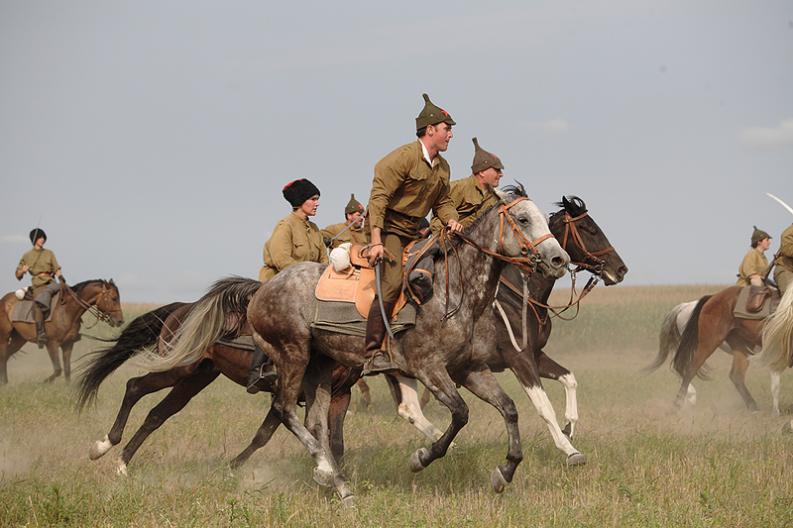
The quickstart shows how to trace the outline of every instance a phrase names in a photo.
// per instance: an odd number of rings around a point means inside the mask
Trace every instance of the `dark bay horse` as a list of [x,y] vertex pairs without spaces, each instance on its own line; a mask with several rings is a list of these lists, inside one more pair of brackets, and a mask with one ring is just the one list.
[[[444,454],[458,432],[468,422],[468,407],[454,386],[457,382],[498,409],[504,419],[510,441],[506,463],[496,468],[491,477],[498,492],[511,479],[522,457],[515,404],[500,387],[485,361],[472,346],[474,324],[493,300],[503,264],[520,262],[550,276],[560,277],[570,259],[550,233],[544,216],[526,196],[498,191],[500,202],[473,224],[459,241],[452,243],[454,256],[448,259],[448,271],[438,262],[433,284],[437,294],[419,310],[415,328],[398,335],[391,344],[395,362],[403,373],[419,379],[453,415],[447,431],[429,449],[421,448],[412,455],[410,465],[412,470],[419,471]],[[334,487],[345,505],[351,501],[352,493],[339,469],[329,444],[328,412],[331,400],[333,367],[339,363],[358,370],[365,361],[362,338],[336,334],[312,329],[314,290],[324,266],[313,263],[301,263],[290,267],[260,287],[251,300],[247,314],[255,340],[261,347],[272,345],[271,355],[279,374],[278,390],[264,425],[272,418],[283,423],[304,445],[315,461],[314,480]],[[224,296],[220,290],[216,296],[206,296],[195,306],[177,334],[175,344],[165,358],[152,360],[147,368],[154,371],[192,362],[225,332],[225,322],[231,314],[223,310]],[[296,417],[296,403],[301,390],[307,391],[307,427]],[[309,379],[306,373],[312,360],[317,361],[316,379]]]
[[[183,409],[191,399],[214,381],[221,374],[245,388],[252,359],[251,351],[221,343],[212,343],[200,358],[189,364],[175,366],[165,371],[153,372],[127,380],[125,393],[115,421],[104,438],[93,443],[89,452],[89,458],[96,461],[121,441],[131,410],[143,396],[171,387],[169,393],[152,408],[136,432],[124,447],[117,463],[117,474],[127,475],[127,466],[144,441],[168,419]],[[92,353],[83,364],[77,403],[80,410],[96,400],[101,383],[120,366],[145,350],[166,353],[169,342],[195,303],[174,302],[138,316],[114,339],[108,341],[114,344],[109,348]],[[223,283],[227,295],[224,309],[229,313],[245,313],[250,298],[260,286],[259,282],[246,279],[231,279]],[[280,423],[272,418],[265,429],[258,432],[248,447],[232,460],[231,465],[234,469],[245,462],[251,454],[267,442]],[[354,380],[347,381],[349,370],[341,366],[333,373],[338,395],[334,398],[333,407],[344,413],[349,405],[349,386]],[[331,441],[332,448],[340,457],[343,453],[343,428],[334,424]],[[242,318],[231,322],[230,335],[250,334],[246,320]]]
[[[557,279],[537,274],[525,275],[518,267],[507,265],[502,273],[502,280],[496,295],[496,303],[480,317],[476,324],[474,347],[488,355],[487,364],[492,371],[497,372],[509,369],[514,373],[549,429],[556,446],[567,455],[569,464],[583,463],[586,459],[570,444],[578,417],[576,394],[577,382],[573,373],[547,356],[543,350],[550,336],[552,327],[551,314],[547,303]],[[588,212],[585,203],[578,197],[564,197],[557,205],[564,207],[549,217],[550,231],[570,256],[571,262],[579,270],[587,270],[608,285],[614,285],[622,281],[627,272],[626,266],[601,229]],[[398,406],[398,413],[431,439],[437,438],[441,432],[425,418],[418,403],[415,381],[401,376],[387,376]],[[559,426],[553,409],[540,381],[540,377],[559,381],[565,389],[566,398],[565,425],[563,431]],[[527,289],[524,298],[523,283],[525,278]],[[590,290],[586,287],[580,295]]]
[[[695,393],[690,386],[695,376],[705,378],[704,366],[706,361],[725,341],[734,356],[729,377],[750,411],[757,411],[757,405],[745,384],[745,378],[749,363],[749,358],[754,348],[762,345],[763,320],[749,320],[734,317],[733,312],[742,286],[731,286],[712,295],[703,296],[697,303],[692,311],[672,360],[672,366],[681,378],[681,385],[674,403],[680,408],[687,400],[693,402]],[[663,341],[655,362],[645,370],[651,371],[656,369],[665,362],[671,349],[663,345]]]
[[[44,381],[49,383],[63,373],[68,383],[71,376],[71,356],[74,343],[79,340],[82,315],[89,310],[100,319],[115,327],[124,324],[119,291],[112,279],[108,281],[98,279],[81,282],[71,287],[66,286],[62,287],[59,305],[51,307],[52,320],[45,323],[45,329],[48,337],[47,348],[53,367],[53,374]],[[11,311],[18,301],[14,293],[7,293],[0,301],[0,384],[7,384],[7,360],[27,342],[36,342],[35,323],[19,322],[11,322]],[[59,346],[62,350],[63,362],[63,370],[58,353]]]

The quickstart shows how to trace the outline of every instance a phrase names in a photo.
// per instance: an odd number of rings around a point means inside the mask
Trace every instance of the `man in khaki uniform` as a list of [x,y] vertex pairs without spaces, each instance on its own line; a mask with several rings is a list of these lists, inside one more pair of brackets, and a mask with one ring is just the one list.
[[[279,272],[299,262],[309,262],[328,263],[328,255],[318,227],[307,218],[316,215],[319,202],[320,191],[313,183],[306,179],[300,179],[288,183],[282,190],[284,198],[292,205],[292,212],[277,223],[270,238],[265,244],[263,252],[264,262],[259,274],[259,281],[265,282],[271,279]],[[247,391],[252,394],[261,390],[261,386],[271,385],[277,375],[267,356],[256,346],[248,380]]]
[[793,224],[783,231],[780,242],[780,247],[775,260],[775,273],[774,278],[781,294],[784,294],[787,289],[793,284]]
[[[371,230],[370,263],[382,262],[382,303],[389,316],[402,288],[402,252],[405,245],[417,238],[420,221],[432,210],[442,224],[454,231],[460,231],[462,227],[449,195],[450,168],[447,162],[439,153],[447,150],[455,122],[446,111],[432,103],[427,94],[423,94],[425,105],[416,120],[418,140],[399,147],[387,155],[376,164],[369,202],[368,219]],[[365,345],[365,350],[370,359],[365,366],[364,374],[394,369],[389,359],[380,349],[385,336],[385,324],[382,317],[380,303],[376,296],[368,315]]]
[[40,349],[46,344],[47,338],[44,327],[44,322],[50,309],[51,300],[60,287],[54,280],[57,276],[63,284],[65,280],[61,273],[61,268],[53,252],[43,247],[47,239],[46,233],[41,228],[34,228],[29,235],[33,248],[25,253],[21,258],[15,272],[16,279],[21,280],[26,273],[31,273],[34,301],[34,316],[36,324],[37,342]]
[[766,293],[766,288],[764,282],[765,276],[768,266],[768,262],[764,253],[770,246],[770,236],[765,231],[761,230],[755,226],[751,238],[751,248],[744,257],[739,269],[737,285],[742,286],[751,285],[750,295],[747,301],[747,311],[758,311],[762,306]]
[[[497,156],[481,148],[476,137],[473,140],[475,152],[471,169],[473,173],[469,177],[451,182],[450,195],[453,204],[457,211],[460,222],[465,229],[499,201],[493,190],[497,187],[503,175],[503,164]],[[439,218],[434,217],[431,223],[433,234],[439,233],[443,226]]]
[[345,207],[345,218],[346,222],[334,224],[325,227],[321,232],[325,245],[332,249],[336,248],[343,243],[349,242],[355,244],[365,245],[369,243],[369,238],[364,229],[364,206],[354,198],[354,194],[351,194],[351,198]]

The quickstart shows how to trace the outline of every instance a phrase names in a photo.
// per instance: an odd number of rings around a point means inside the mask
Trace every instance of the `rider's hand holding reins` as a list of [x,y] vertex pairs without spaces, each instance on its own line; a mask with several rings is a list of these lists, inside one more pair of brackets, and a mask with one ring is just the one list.
[[447,228],[450,233],[457,233],[462,232],[463,228],[462,224],[455,220],[450,220],[447,225]]

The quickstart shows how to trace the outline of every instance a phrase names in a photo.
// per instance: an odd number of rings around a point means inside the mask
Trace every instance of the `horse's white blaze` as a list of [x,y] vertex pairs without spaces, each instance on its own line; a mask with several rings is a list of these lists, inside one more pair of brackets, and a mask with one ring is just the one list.
[[570,425],[570,435],[573,437],[575,426],[578,420],[577,397],[577,381],[575,377],[572,373],[563,375],[559,379],[559,381],[565,389],[566,401],[565,418]]
[[91,460],[95,460],[99,458],[109,451],[113,446],[108,437],[108,435],[105,435],[104,439],[100,441],[96,441],[89,452],[89,456]]
[[523,386],[525,391],[537,410],[541,418],[545,421],[557,448],[564,452],[568,456],[579,453],[572,445],[568,438],[563,434],[557,422],[555,412],[547,395],[540,386],[528,387]]
[[774,416],[779,416],[780,414],[779,400],[781,377],[780,373],[772,370],[770,373],[771,380],[772,408],[772,412]]
[[402,400],[397,409],[399,415],[410,423],[431,441],[436,441],[444,433],[436,427],[424,416],[420,405],[417,387],[417,380],[400,376],[396,376],[399,383]]

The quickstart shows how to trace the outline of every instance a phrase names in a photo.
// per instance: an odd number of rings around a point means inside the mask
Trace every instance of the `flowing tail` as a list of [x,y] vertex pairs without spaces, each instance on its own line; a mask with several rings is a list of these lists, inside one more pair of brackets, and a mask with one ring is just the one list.
[[144,349],[155,346],[165,322],[169,315],[187,303],[176,302],[161,307],[136,317],[121,333],[118,337],[107,341],[115,344],[109,348],[92,353],[90,358],[82,369],[82,375],[79,382],[79,389],[77,403],[78,410],[82,410],[86,405],[96,400],[99,387],[106,378],[126,361]]
[[247,308],[251,298],[261,285],[260,281],[239,277],[232,277],[217,281],[203,297],[196,302],[165,348],[154,353],[139,355],[134,358],[135,365],[150,372],[166,371],[178,366],[187,365],[199,360],[207,349],[220,338],[233,334],[237,334],[246,321]]
[[677,305],[668,312],[663,321],[659,334],[659,350],[654,362],[650,365],[642,369],[642,372],[647,373],[654,371],[664,363],[665,363],[672,350],[676,350],[680,343],[682,337],[677,325],[677,319],[681,311],[685,309],[688,303],[682,303]]
[[786,368],[793,365],[793,286],[787,288],[776,311],[765,320],[762,335],[763,350],[757,357],[757,361],[776,372],[780,372]]
[[[681,339],[674,357],[672,361],[672,365],[675,371],[683,378],[685,372],[693,357],[694,352],[698,344],[699,336],[699,321],[701,310],[704,305],[712,296],[707,294],[698,301],[684,330]],[[704,380],[707,376],[703,367],[696,375]]]

